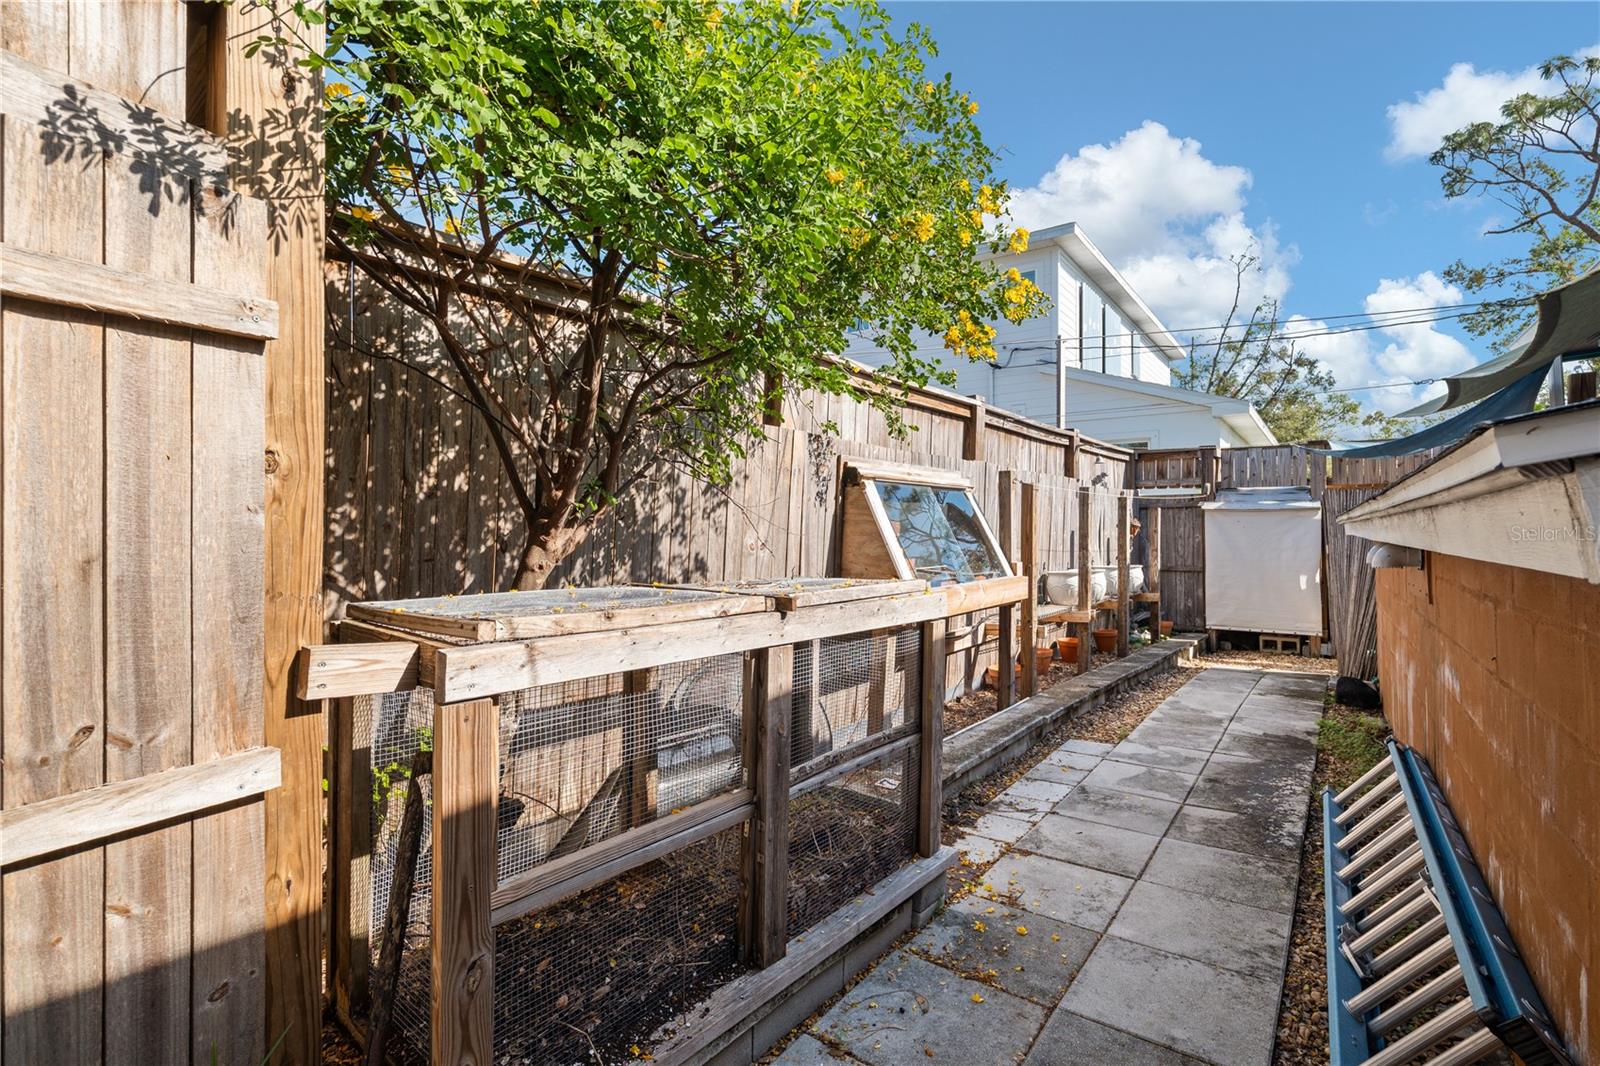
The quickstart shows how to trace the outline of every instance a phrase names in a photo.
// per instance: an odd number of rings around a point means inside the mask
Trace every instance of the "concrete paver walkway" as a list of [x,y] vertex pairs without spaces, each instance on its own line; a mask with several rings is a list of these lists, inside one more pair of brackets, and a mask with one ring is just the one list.
[[1300,848],[1325,679],[1315,676],[1211,667],[1183,685],[1117,746],[1069,740],[1000,796],[960,843],[971,863],[992,864],[978,890],[947,908],[904,949],[885,957],[776,1061],[787,1066],[833,1066],[841,1061],[887,1066],[918,1062],[1055,1066],[1115,1062],[1120,1066],[1248,1066],[1269,1063],[1292,920]]

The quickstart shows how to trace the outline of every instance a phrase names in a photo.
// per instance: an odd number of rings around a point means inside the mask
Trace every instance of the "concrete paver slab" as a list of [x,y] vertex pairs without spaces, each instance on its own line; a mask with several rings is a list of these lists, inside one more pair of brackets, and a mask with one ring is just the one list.
[[1269,910],[1292,914],[1299,868],[1293,860],[1276,860],[1168,838],[1161,842],[1144,872],[1145,880],[1191,892]]
[[1195,774],[1118,761],[1109,757],[1085,777],[1085,785],[1178,802],[1183,800],[1196,778]]
[[1057,813],[1155,835],[1164,833],[1179,808],[1179,803],[1122,791],[1096,787],[1086,782],[1054,808]]
[[771,1066],[840,1066],[853,1060],[843,1058],[809,1034],[801,1034],[772,1062]]
[[1051,812],[1040,820],[1031,831],[1016,843],[1018,849],[1129,877],[1138,877],[1160,841],[1160,837]]
[[991,804],[994,809],[1033,812],[1046,812],[1072,792],[1075,784],[1064,782],[1056,783],[1044,782],[1023,778],[1014,783],[994,798]]
[[1130,878],[1043,856],[1012,853],[1004,857],[991,868],[979,894],[994,900],[1010,901],[1028,911],[1098,932],[1107,927],[1133,883]]
[[1209,752],[1173,746],[1153,746],[1129,739],[1119,743],[1106,758],[1121,762],[1134,763],[1192,774],[1199,774],[1209,756]]
[[1190,1066],[1197,1061],[1170,1050],[1059,1007],[1052,1015],[1024,1061],[1027,1066]]
[[1031,829],[1037,818],[1018,814],[1014,812],[997,812],[982,815],[970,829],[971,833],[1004,843],[1013,843]]
[[1059,750],[1092,755],[1105,755],[1114,745],[1103,742],[1073,739],[1064,742]]
[[1284,967],[1284,945],[1289,938],[1292,915],[1288,912],[1275,912],[1189,892],[1146,880],[1136,883],[1108,930],[1110,935],[1271,982],[1280,981]]
[[1068,766],[1046,762],[1041,762],[1024,775],[1023,780],[1036,781],[1054,784],[1076,785],[1084,779],[1089,771]]
[[1292,809],[1304,813],[1309,794],[1309,780],[1292,766],[1251,758],[1214,754],[1188,796],[1188,801],[1203,806],[1269,817],[1285,809]]
[[1157,949],[1107,936],[1102,939],[1061,1003],[1063,1008],[1221,1066],[1265,1066],[1270,1060],[1280,989],[1279,982],[1259,980]]
[[1300,851],[1305,823],[1303,813],[1290,815],[1286,813],[1272,817],[1211,809],[1189,802],[1179,811],[1168,831],[1168,838],[1239,852],[1292,862],[1296,860]]
[[973,976],[987,973],[989,981],[1014,994],[1049,1007],[1055,1006],[1099,938],[1092,931],[977,896],[968,896],[945,910],[910,943],[909,950],[925,955],[962,975]]
[[957,838],[954,845],[967,861],[974,864],[984,865],[994,861],[1006,850],[1007,844],[968,831]]
[[1043,760],[1041,765],[1046,764],[1063,766],[1085,771],[1092,770],[1098,763],[1103,756],[1102,754],[1089,754],[1062,747],[1053,752]]
[[850,1055],[872,1066],[899,1066],[928,1060],[927,1051],[934,1051],[934,1061],[997,1066],[1011,1066],[1032,1042],[1047,1014],[1042,1007],[993,987],[960,977],[949,970],[902,951],[890,955],[834,1005],[813,1027],[818,1035],[847,1049]]

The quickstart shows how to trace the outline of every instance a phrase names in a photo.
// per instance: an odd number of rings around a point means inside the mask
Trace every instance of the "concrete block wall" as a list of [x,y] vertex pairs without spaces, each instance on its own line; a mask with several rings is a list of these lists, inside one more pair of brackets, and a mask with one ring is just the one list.
[[1436,771],[1546,1002],[1581,1063],[1600,1066],[1600,586],[1527,569],[1430,553],[1424,569],[1377,570],[1379,670],[1387,715],[1398,739],[1422,751]]

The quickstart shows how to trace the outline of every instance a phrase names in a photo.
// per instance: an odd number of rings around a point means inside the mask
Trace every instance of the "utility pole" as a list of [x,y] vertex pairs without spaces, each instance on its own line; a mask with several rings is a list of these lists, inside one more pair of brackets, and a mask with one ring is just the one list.
[[1059,335],[1055,338],[1056,385],[1056,399],[1057,403],[1056,422],[1057,429],[1067,429],[1067,422],[1065,409],[1066,395],[1066,368],[1064,354],[1064,338]]

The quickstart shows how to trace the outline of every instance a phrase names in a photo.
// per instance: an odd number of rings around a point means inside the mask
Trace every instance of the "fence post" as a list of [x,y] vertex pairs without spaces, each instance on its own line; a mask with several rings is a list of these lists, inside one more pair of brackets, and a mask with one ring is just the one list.
[[750,652],[749,683],[746,694],[746,728],[749,732],[755,811],[748,830],[744,910],[746,917],[747,953],[752,963],[761,968],[782,959],[786,951],[789,835],[788,812],[793,646],[783,645]]
[[1116,560],[1118,579],[1117,634],[1117,653],[1119,657],[1128,655],[1131,615],[1130,564],[1130,516],[1131,498],[1127,493],[1118,494],[1116,511],[1117,533]]
[[[1017,612],[1013,604],[1005,604],[999,610],[998,659],[996,692],[997,696],[997,709],[1004,709],[1012,704],[1015,698],[1016,656],[1015,638],[1017,621]],[[1003,469],[999,474],[998,486],[1000,538],[1002,554],[1008,563],[1014,559],[1014,472]]]
[[1147,551],[1146,591],[1154,598],[1150,601],[1151,629],[1152,642],[1162,641],[1159,580],[1161,556],[1162,519],[1163,509],[1158,503],[1150,502],[1145,509],[1145,531]]
[[919,778],[919,806],[917,828],[917,854],[928,858],[937,853],[941,845],[941,816],[943,799],[942,756],[946,619],[937,619],[922,624],[921,734]]
[[[1092,576],[1090,546],[1092,531],[1092,502],[1090,490],[1080,487],[1078,502],[1077,559],[1078,583],[1078,612],[1088,615],[1092,607]],[[1093,624],[1092,620],[1076,624],[1079,635],[1079,673],[1087,672],[1092,667],[1092,652],[1091,647]]]
[[433,785],[432,991],[431,996],[432,1061],[485,1066],[493,1061],[493,941],[490,900],[496,877],[496,835],[495,806],[498,777],[498,706],[493,698],[438,706],[435,718]]
[[354,697],[345,697],[329,701],[332,768],[330,785],[333,886],[333,913],[329,937],[329,980],[336,1014],[355,1032],[364,1028],[368,1006],[367,983],[370,955],[370,918],[371,804],[370,745],[364,741],[358,749],[354,732]]
[[986,405],[983,400],[973,400],[971,413],[963,427],[963,459],[969,461],[982,460],[984,456],[984,440],[987,420]]
[[1038,574],[1037,525],[1037,484],[1026,482],[1022,484],[1021,513],[1021,555],[1024,572],[1029,580],[1027,593],[1021,603],[1022,633],[1023,690],[1029,698],[1038,692],[1037,631],[1037,596]]

